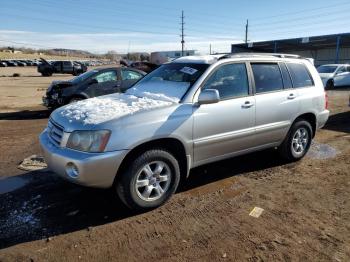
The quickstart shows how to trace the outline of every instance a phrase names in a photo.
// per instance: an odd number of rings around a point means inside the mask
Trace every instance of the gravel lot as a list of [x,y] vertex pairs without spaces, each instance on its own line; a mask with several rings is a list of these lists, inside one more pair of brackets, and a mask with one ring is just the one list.
[[[235,158],[198,168],[192,171],[188,180],[175,196],[165,205],[148,213],[138,214],[126,210],[114,196],[113,190],[99,190],[80,187],[64,181],[47,170],[28,172],[17,169],[18,165],[24,158],[34,154],[41,155],[37,137],[47,123],[48,112],[39,104],[45,87],[54,79],[66,79],[72,76],[57,75],[53,77],[39,77],[32,68],[15,69],[22,77],[0,77],[0,146],[0,261],[108,261],[112,260],[127,261],[183,261],[187,260],[204,261],[235,261],[239,260],[256,261],[350,261],[350,113],[348,105],[349,87],[328,92],[332,114],[325,128],[319,131],[308,155],[299,163],[286,163],[280,160],[274,151],[270,150]],[[260,217],[256,218],[248,215],[255,206],[264,209]],[[5,74],[1,67],[0,76]]]

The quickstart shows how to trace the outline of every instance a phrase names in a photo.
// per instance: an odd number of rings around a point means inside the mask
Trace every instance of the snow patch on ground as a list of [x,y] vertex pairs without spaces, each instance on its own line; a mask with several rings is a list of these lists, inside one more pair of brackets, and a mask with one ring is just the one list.
[[174,102],[153,99],[146,97],[139,98],[133,95],[123,94],[116,93],[118,94],[106,95],[108,96],[97,97],[77,102],[69,105],[65,107],[61,114],[63,116],[68,118],[70,122],[75,121],[81,121],[85,124],[97,124],[105,122],[116,118],[135,113],[139,111],[154,109],[155,108],[169,106]]

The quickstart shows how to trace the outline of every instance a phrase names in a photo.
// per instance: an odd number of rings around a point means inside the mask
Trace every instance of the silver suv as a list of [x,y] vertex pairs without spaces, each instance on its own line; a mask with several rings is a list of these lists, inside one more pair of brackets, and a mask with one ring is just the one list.
[[123,202],[131,209],[148,209],[157,207],[166,202],[176,190],[180,181],[186,178],[192,168],[220,160],[268,148],[277,147],[282,156],[290,161],[300,160],[306,154],[317,129],[322,127],[328,120],[327,99],[322,82],[314,66],[306,59],[292,55],[278,54],[237,54],[233,55],[185,57],[163,65],[149,74],[124,93],[104,96],[77,102],[55,110],[51,115],[47,128],[40,134],[40,141],[47,164],[54,172],[74,183],[93,187],[106,188],[113,187]]

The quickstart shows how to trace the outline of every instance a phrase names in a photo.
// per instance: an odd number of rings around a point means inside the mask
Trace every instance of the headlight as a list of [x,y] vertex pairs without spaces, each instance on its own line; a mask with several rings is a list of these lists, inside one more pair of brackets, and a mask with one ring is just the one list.
[[58,93],[53,93],[55,94],[52,94],[51,98],[52,96],[52,99],[57,99],[58,97]]
[[71,133],[68,139],[67,146],[69,148],[76,150],[88,152],[103,152],[108,142],[110,135],[111,132],[108,130],[99,130],[97,131],[75,131]]

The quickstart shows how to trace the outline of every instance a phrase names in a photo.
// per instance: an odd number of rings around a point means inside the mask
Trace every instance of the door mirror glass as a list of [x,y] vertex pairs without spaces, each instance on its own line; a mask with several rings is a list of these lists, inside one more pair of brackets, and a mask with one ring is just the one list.
[[199,95],[198,100],[198,104],[207,104],[218,103],[220,100],[220,96],[218,90],[214,89],[205,89],[204,91],[203,89]]

